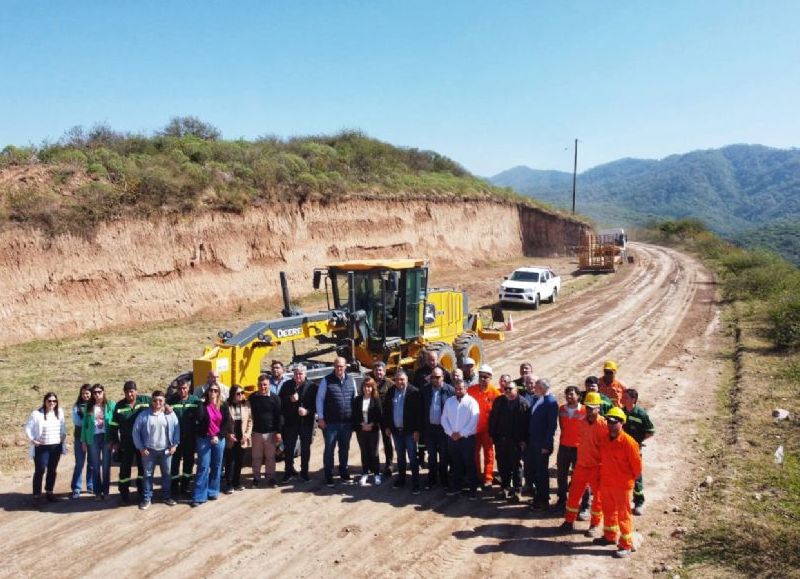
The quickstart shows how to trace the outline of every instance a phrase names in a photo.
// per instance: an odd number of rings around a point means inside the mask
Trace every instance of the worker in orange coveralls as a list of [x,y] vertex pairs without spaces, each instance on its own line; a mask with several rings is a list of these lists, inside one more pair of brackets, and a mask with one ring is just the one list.
[[577,461],[573,471],[566,508],[565,520],[560,527],[565,530],[573,530],[575,521],[578,515],[582,497],[587,486],[591,489],[592,495],[590,526],[584,536],[591,537],[599,525],[602,515],[602,501],[600,489],[600,469],[601,461],[600,444],[608,435],[608,428],[605,419],[599,414],[602,401],[600,394],[596,392],[588,392],[584,398],[585,415],[579,424],[579,430],[577,446]]
[[[491,383],[493,371],[489,365],[484,364],[479,367],[479,379],[478,384],[469,387],[467,393],[478,402],[480,412],[476,435],[475,458],[478,471],[483,473],[483,486],[491,486],[494,478],[494,446],[488,429],[490,413],[494,402],[502,393]],[[483,468],[481,468],[480,454],[483,449]]]
[[594,539],[593,543],[600,545],[617,545],[618,549],[613,556],[620,558],[628,557],[633,549],[633,524],[631,507],[633,490],[635,481],[642,472],[642,462],[638,443],[622,429],[627,417],[623,409],[614,407],[606,415],[608,430],[608,436],[602,438],[600,444],[601,459],[600,488],[604,521],[604,536]]
[[616,407],[622,407],[622,398],[623,394],[626,389],[625,385],[616,378],[618,368],[616,362],[610,360],[605,362],[603,369],[603,375],[599,380],[598,384],[600,393],[608,397]]

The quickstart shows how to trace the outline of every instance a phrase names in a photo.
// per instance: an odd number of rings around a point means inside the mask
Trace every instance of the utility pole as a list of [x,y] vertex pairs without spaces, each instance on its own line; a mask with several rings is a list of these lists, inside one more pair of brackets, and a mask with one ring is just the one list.
[[576,138],[574,142],[574,168],[573,175],[572,198],[572,214],[575,215],[576,203],[576,185],[577,165],[578,139]]

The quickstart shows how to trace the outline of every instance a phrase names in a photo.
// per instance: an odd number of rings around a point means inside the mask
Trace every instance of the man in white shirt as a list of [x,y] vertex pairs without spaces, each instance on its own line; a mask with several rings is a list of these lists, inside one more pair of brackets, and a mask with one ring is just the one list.
[[467,393],[462,370],[454,370],[452,376],[455,395],[449,398],[445,403],[441,419],[441,424],[448,438],[448,450],[453,464],[453,475],[450,487],[447,492],[448,496],[456,495],[461,491],[465,483],[469,491],[469,500],[477,500],[478,475],[474,458],[475,446],[475,437],[480,411],[477,401]]

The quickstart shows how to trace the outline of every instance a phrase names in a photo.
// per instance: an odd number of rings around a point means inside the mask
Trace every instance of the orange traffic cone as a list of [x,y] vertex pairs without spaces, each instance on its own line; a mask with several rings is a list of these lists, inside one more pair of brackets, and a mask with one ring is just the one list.
[[513,331],[514,328],[513,319],[510,313],[508,319],[505,325],[505,331],[509,331],[507,332]]

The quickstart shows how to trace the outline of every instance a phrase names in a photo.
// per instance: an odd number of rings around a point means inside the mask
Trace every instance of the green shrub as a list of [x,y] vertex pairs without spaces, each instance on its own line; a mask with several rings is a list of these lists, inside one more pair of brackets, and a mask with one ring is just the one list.
[[[491,193],[503,198],[532,205],[538,205],[518,195],[505,194],[469,174],[455,162],[435,152],[401,148],[370,138],[360,131],[343,131],[338,134],[287,139],[265,137],[252,142],[243,140],[223,141],[216,128],[194,117],[174,117],[163,130],[152,136],[116,132],[107,125],[99,124],[86,131],[80,127],[71,128],[57,143],[26,149],[9,146],[0,153],[0,167],[40,161],[47,166],[51,184],[44,185],[61,191],[73,183],[83,182],[83,169],[94,181],[110,188],[73,196],[55,196],[40,192],[17,193],[6,204],[0,220],[43,224],[52,232],[68,229],[71,220],[78,224],[77,230],[82,231],[98,221],[127,215],[144,216],[155,213],[195,211],[205,204],[228,211],[240,211],[260,199],[302,199],[346,193],[370,196],[425,193],[444,197],[483,197]],[[110,196],[113,188],[113,209],[76,206]]]
[[10,191],[7,195],[7,209],[9,218],[13,221],[21,223],[26,223],[47,228],[51,222],[49,216],[58,200],[58,196],[52,191],[48,189],[41,189],[34,187],[27,187]]
[[219,209],[223,211],[240,214],[246,210],[250,203],[250,196],[245,190],[238,188],[231,188],[219,192],[215,205]]
[[48,163],[57,164],[71,165],[79,167],[86,167],[88,159],[87,156],[83,151],[70,149],[62,149],[60,150],[55,150],[48,156],[47,161]]
[[63,208],[61,212],[61,228],[80,235],[91,236],[100,223],[119,217],[123,213],[122,197],[119,191],[110,184],[98,182],[91,182],[78,190],[74,204]]
[[0,168],[8,166],[21,165],[27,164],[33,161],[36,156],[35,150],[31,147],[18,147],[11,145],[4,148],[0,153]]
[[141,172],[135,190],[135,198],[136,204],[144,208],[157,209],[166,206],[175,201],[180,199],[184,183],[181,176],[177,176],[164,167],[154,166],[145,168]]
[[221,136],[221,132],[216,127],[193,116],[178,116],[171,119],[161,132],[162,135],[176,137],[192,136],[204,140],[218,140]]
[[705,231],[700,233],[696,236],[694,241],[697,248],[706,258],[714,260],[720,260],[726,254],[730,247],[730,244],[724,241],[709,231]]
[[182,144],[183,151],[193,163],[204,164],[214,159],[214,148],[212,144],[205,141],[201,141],[193,139],[189,140],[185,139]]
[[108,178],[109,174],[105,166],[101,163],[96,162],[94,163],[90,163],[87,169],[87,173],[92,176],[96,178]]
[[733,249],[719,260],[723,269],[723,295],[728,299],[738,300],[759,299],[766,299],[785,290],[786,284],[792,277],[797,270],[794,266],[775,254],[762,250],[753,250]]
[[302,193],[306,194],[319,191],[320,187],[320,184],[317,178],[312,174],[308,172],[303,172],[295,178],[294,183]]
[[795,348],[800,347],[800,295],[793,292],[787,292],[770,307],[768,315],[771,323],[770,333],[770,337],[779,348]]

